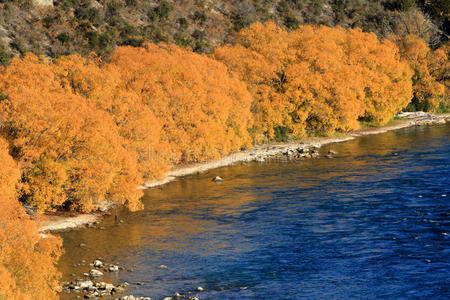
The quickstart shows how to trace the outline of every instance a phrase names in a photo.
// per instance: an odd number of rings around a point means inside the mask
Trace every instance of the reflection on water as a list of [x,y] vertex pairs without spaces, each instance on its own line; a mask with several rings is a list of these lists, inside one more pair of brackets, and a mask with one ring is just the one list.
[[[443,299],[449,295],[450,247],[450,210],[449,199],[450,144],[449,140],[450,126],[443,126],[411,128],[328,146],[320,151],[325,154],[329,147],[339,152],[335,159],[319,159],[290,162],[255,163],[223,168],[197,175],[183,178],[159,188],[147,191],[145,198],[145,210],[135,213],[120,212],[119,218],[125,222],[118,226],[112,217],[99,224],[106,229],[82,229],[61,234],[66,252],[59,263],[66,279],[70,279],[70,273],[80,274],[90,269],[71,266],[83,260],[90,261],[98,257],[118,263],[132,270],[111,275],[104,281],[131,282],[130,292],[136,295],[161,297],[203,286],[206,290],[199,295],[200,299],[293,299],[410,298]],[[226,179],[218,185],[210,179],[218,174]],[[156,269],[159,264],[168,265],[168,270]],[[87,244],[85,248],[78,247],[81,242]],[[64,294],[61,299],[73,299]],[[139,286],[132,284],[137,282],[144,282]]]

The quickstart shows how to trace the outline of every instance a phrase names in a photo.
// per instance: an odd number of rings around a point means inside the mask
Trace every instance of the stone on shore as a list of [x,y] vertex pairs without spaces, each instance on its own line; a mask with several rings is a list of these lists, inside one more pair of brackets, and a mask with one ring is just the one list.
[[418,112],[402,112],[397,115],[398,118],[406,119],[410,120],[414,124],[418,126],[428,125],[439,124],[445,124],[448,120],[448,116],[443,116],[437,115],[420,111]]
[[77,283],[79,284],[76,284],[80,287],[78,288],[84,289],[88,289],[93,286],[93,282],[89,280],[85,280],[87,281],[81,281]]

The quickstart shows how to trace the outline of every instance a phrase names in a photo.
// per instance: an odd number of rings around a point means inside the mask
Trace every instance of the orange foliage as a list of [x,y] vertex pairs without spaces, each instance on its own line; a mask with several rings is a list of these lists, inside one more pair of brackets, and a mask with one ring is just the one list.
[[24,182],[22,189],[22,199],[42,210],[51,210],[69,205],[72,210],[93,211],[103,201],[127,204],[130,209],[139,209],[141,192],[136,189],[145,180],[162,178],[170,164],[202,161],[218,157],[251,145],[251,139],[248,130],[252,122],[250,107],[252,99],[244,83],[230,76],[224,65],[209,58],[174,46],[148,44],[143,48],[121,47],[114,52],[110,63],[104,64],[94,57],[87,59],[74,55],[48,61],[30,54],[21,59],[15,59],[0,75],[0,89],[7,97],[0,104],[0,112],[4,120],[2,128],[3,135],[11,142],[15,159],[21,162]]
[[120,47],[112,54],[111,64],[119,68],[129,90],[137,93],[143,104],[154,113],[162,126],[161,143],[166,146],[165,159],[173,163],[197,162],[217,158],[234,150],[238,150],[242,147],[250,146],[251,141],[247,128],[251,126],[252,117],[249,109],[252,99],[244,84],[237,79],[229,76],[227,69],[223,64],[209,58],[175,46],[162,44],[158,45],[146,44],[144,48]]
[[[173,45],[146,44],[140,48],[118,47],[106,63],[94,56],[88,58],[72,55],[50,61],[30,55],[12,61],[11,65],[0,72],[0,115],[3,121],[1,131],[12,147],[11,152],[22,167],[21,198],[43,211],[68,206],[79,211],[93,211],[104,201],[125,204],[131,209],[139,209],[141,192],[135,188],[146,180],[161,179],[172,165],[213,159],[259,142],[273,139],[283,131],[295,138],[309,134],[330,134],[358,129],[361,118],[381,126],[408,104],[412,97],[411,68],[400,59],[397,45],[357,29],[332,28],[323,26],[303,26],[292,32],[285,31],[272,22],[263,24],[257,23],[241,31],[235,45],[217,47],[212,56],[200,55]],[[440,50],[432,52],[421,42],[410,37],[400,43],[403,56],[408,58],[415,73],[414,91],[416,99],[434,106],[444,95],[442,85],[435,80],[440,77],[445,79],[447,54]]]
[[450,64],[448,58],[448,52],[445,47],[432,51],[420,37],[413,35],[409,35],[402,38],[397,38],[396,41],[399,46],[402,57],[409,63],[414,72],[412,79],[414,96],[413,102],[416,109],[428,111],[436,111],[440,103],[446,102],[449,106],[449,97],[444,84],[444,79],[448,76],[444,75],[450,71]]
[[0,299],[29,299],[44,300],[57,298],[55,289],[58,285],[59,273],[55,268],[55,264],[61,252],[61,241],[51,236],[44,239],[39,236],[36,222],[29,219],[20,203],[15,199],[15,185],[20,177],[20,173],[15,162],[8,154],[8,146],[5,140],[0,139],[0,159],[1,163],[0,172],[0,285]]
[[9,67],[0,69],[0,132],[7,141],[0,139],[0,299],[54,299],[59,276],[53,265],[61,253],[61,242],[53,237],[39,238],[36,221],[30,220],[17,200],[16,190],[20,191],[21,199],[42,211],[66,207],[85,212],[97,209],[103,201],[126,205],[132,210],[139,209],[141,192],[136,188],[145,180],[162,178],[172,164],[199,162],[219,157],[261,141],[274,139],[283,129],[295,137],[311,134],[329,134],[357,129],[361,118],[383,125],[410,102],[413,89],[416,101],[425,108],[434,110],[448,95],[442,83],[448,76],[448,47],[432,52],[419,38],[412,36],[397,41],[403,57],[407,59],[411,68],[400,59],[397,45],[357,29],[304,26],[295,31],[288,32],[269,22],[265,24],[257,23],[241,31],[235,45],[218,47],[210,58],[173,45],[159,45],[145,44],[142,48],[119,47],[106,63],[95,57],[85,58],[73,55],[51,61],[28,54],[23,59],[13,59]]
[[111,64],[100,67],[100,62],[95,59],[86,59],[73,55],[54,60],[54,72],[63,79],[66,84],[71,87],[73,92],[85,98],[99,109],[109,113],[113,119],[121,136],[127,140],[127,149],[138,154],[138,167],[145,180],[154,179],[160,179],[168,169],[168,162],[164,155],[167,149],[161,142],[161,123],[155,116],[148,106],[144,105],[138,95],[134,90],[127,88],[127,83],[121,75],[123,71],[118,67]]
[[274,138],[274,127],[287,127],[293,136],[303,136],[306,132],[331,134],[335,131],[346,131],[357,129],[359,125],[358,121],[359,117],[365,117],[377,124],[384,124],[406,105],[411,97],[410,73],[408,67],[399,60],[396,46],[388,41],[380,42],[374,34],[363,33],[360,29],[347,30],[340,28],[302,26],[297,30],[289,33],[279,28],[272,21],[264,24],[257,23],[241,31],[236,46],[226,46],[217,48],[214,52],[214,57],[223,62],[243,80],[247,82],[254,97],[254,101],[252,109],[255,116],[255,130],[270,139]]
[[29,204],[35,205],[41,210],[50,210],[68,203],[75,209],[82,211],[93,211],[100,202],[105,200],[121,204],[128,203],[131,208],[138,208],[141,194],[135,187],[143,181],[136,167],[136,153],[125,148],[126,141],[122,138],[109,114],[96,108],[80,96],[72,93],[71,88],[53,72],[51,64],[32,55],[28,55],[21,60],[15,59],[8,68],[2,70],[0,77],[0,88],[7,97],[0,104],[0,112],[4,120],[3,132],[14,148],[15,158],[21,162],[24,181],[23,196]]

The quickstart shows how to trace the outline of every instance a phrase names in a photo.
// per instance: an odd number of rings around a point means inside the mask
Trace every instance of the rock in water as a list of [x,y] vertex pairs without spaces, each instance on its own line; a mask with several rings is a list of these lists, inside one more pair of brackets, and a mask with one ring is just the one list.
[[218,182],[224,181],[222,180],[224,179],[219,176],[215,176],[217,177],[213,178],[213,181]]
[[111,272],[117,272],[119,271],[119,267],[116,265],[111,265],[108,270]]
[[199,286],[198,288],[197,286],[197,291],[202,292],[204,291],[203,287]]
[[160,265],[155,268],[159,269],[168,269],[168,267],[164,265]]
[[93,266],[97,268],[102,268],[103,266],[103,262],[99,260],[95,260],[93,263]]
[[103,273],[102,272],[95,269],[92,269],[89,274],[91,277],[95,278],[103,276]]

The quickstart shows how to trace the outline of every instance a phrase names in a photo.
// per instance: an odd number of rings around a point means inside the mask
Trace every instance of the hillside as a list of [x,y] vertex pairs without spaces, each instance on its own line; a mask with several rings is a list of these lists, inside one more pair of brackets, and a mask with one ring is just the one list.
[[11,57],[18,56],[30,51],[48,57],[56,57],[72,53],[87,55],[93,51],[103,56],[122,45],[140,46],[144,42],[168,42],[191,48],[198,52],[210,52],[214,46],[232,41],[239,30],[257,21],[274,20],[278,25],[290,30],[294,29],[303,24],[322,24],[332,26],[359,27],[368,32],[375,32],[378,36],[416,34],[425,40],[433,49],[448,39],[450,2],[443,0],[432,1],[422,0],[286,0],[271,1],[263,0],[183,0],[179,1],[171,0],[146,1],[142,0],[14,0],[10,1],[0,0],[0,63],[7,64]]

